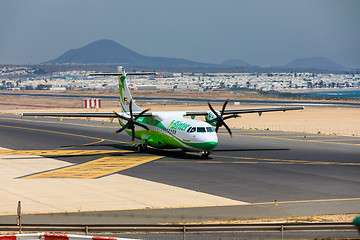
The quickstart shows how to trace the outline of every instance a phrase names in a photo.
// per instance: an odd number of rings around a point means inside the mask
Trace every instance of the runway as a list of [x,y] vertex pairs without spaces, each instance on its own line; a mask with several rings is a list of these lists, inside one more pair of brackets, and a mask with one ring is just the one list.
[[[68,184],[66,194],[71,195],[71,183],[81,184],[83,190],[105,191],[103,186],[109,186],[108,193],[114,197],[107,204],[108,196],[96,195],[97,213],[87,211],[87,207],[82,206],[76,211],[79,201],[72,202],[74,211],[67,210],[68,213],[51,214],[51,219],[56,222],[69,221],[65,216],[72,216],[73,221],[80,221],[80,217],[87,216],[87,222],[96,221],[96,216],[103,218],[102,222],[110,221],[127,222],[169,222],[256,218],[298,216],[320,214],[358,213],[360,208],[360,138],[322,135],[306,135],[299,133],[240,130],[233,130],[233,138],[221,131],[219,135],[219,144],[209,159],[201,159],[197,154],[151,149],[146,153],[135,153],[129,143],[130,137],[125,134],[111,134],[119,126],[115,123],[64,119],[63,122],[49,118],[21,118],[11,115],[0,115],[0,138],[1,172],[7,167],[17,173],[9,180],[9,185],[21,182],[23,184],[37,183],[42,186],[56,189],[55,183]],[[2,195],[10,192],[20,198],[26,195],[18,189],[1,186]],[[55,207],[55,198],[46,201],[46,193],[41,198],[41,202]],[[32,221],[45,221],[43,214],[31,215]],[[6,205],[6,198],[2,198],[2,206],[14,205],[14,213],[17,202]],[[0,222],[6,221],[14,216],[1,216]],[[56,205],[58,209],[51,212],[64,212],[60,205]],[[119,190],[128,187],[124,195]],[[67,202],[71,202],[72,197],[66,197]],[[143,190],[137,190],[141,185],[145,186]],[[4,215],[8,209],[0,209]],[[40,161],[38,156],[47,157]],[[16,161],[21,161],[16,165],[12,165]]]

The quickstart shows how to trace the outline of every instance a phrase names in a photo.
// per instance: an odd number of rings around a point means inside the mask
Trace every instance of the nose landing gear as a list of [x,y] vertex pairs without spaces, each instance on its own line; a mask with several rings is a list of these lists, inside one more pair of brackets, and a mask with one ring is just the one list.
[[208,159],[211,152],[209,151],[204,150],[200,152],[200,154],[201,158],[206,159]]

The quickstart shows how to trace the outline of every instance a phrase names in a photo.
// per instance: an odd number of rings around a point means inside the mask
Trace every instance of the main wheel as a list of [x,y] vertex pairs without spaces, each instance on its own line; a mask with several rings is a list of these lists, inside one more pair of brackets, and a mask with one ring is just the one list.
[[143,152],[147,151],[147,144],[143,143],[145,144],[138,144],[137,147],[138,152]]
[[138,152],[142,152],[143,150],[143,145],[142,144],[138,144],[137,146],[137,150]]

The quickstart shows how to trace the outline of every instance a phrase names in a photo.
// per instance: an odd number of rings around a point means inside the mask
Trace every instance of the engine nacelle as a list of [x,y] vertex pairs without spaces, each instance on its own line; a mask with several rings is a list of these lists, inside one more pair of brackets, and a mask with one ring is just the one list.
[[[216,119],[216,115],[214,113],[210,111],[206,117],[205,115],[205,120],[208,122],[214,119]],[[209,124],[213,126],[216,126],[216,121],[214,122],[210,122]]]

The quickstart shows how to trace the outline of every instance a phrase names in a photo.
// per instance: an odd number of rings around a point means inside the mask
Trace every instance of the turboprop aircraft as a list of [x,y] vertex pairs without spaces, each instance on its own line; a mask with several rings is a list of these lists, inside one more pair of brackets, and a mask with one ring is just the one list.
[[[88,75],[95,76],[101,75],[110,76],[118,76],[119,80],[119,85],[121,112],[105,113],[23,113],[22,116],[68,117],[103,118],[118,119],[121,127],[113,133],[127,132],[132,138],[133,145],[135,138],[140,139],[142,142],[135,145],[139,151],[146,151],[148,145],[155,148],[166,149],[181,149],[186,152],[199,152],[203,158],[207,158],[218,143],[217,133],[220,127],[225,127],[232,138],[232,133],[230,128],[224,121],[230,118],[237,118],[239,114],[252,113],[258,113],[260,117],[263,112],[285,111],[305,109],[302,107],[288,107],[274,108],[225,110],[229,100],[228,98],[223,105],[221,111],[214,110],[209,101],[208,105],[211,110],[188,111],[170,111],[152,112],[148,109],[142,110],[134,101],[131,95],[126,78],[126,76],[135,75],[154,75],[157,73],[139,72],[126,73],[123,67],[119,66],[117,73],[96,73]],[[195,120],[195,116],[204,116],[206,121]],[[191,118],[185,118],[186,115]]]

